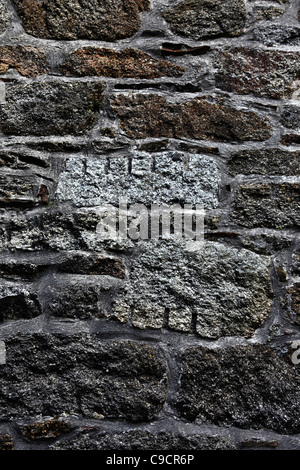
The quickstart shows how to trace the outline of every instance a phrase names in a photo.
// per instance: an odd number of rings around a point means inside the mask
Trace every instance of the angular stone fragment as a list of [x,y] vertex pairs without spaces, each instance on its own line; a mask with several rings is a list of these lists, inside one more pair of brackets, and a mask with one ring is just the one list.
[[300,28],[293,26],[284,26],[275,24],[275,25],[266,26],[257,28],[253,31],[253,39],[264,44],[268,46],[280,45],[284,45],[297,46],[300,44]]
[[230,426],[255,429],[268,428],[280,433],[288,434],[299,433],[300,427],[299,415],[300,407],[300,372],[299,367],[293,365],[291,361],[279,356],[270,348],[264,345],[257,345],[238,346],[212,350],[201,347],[188,348],[182,355],[182,372],[180,380],[180,390],[177,396],[176,407],[182,417],[192,421],[197,419],[202,423],[212,423],[219,426]]
[[300,134],[296,134],[292,133],[290,134],[286,134],[282,136],[281,141],[282,144],[287,146],[292,145],[300,145]]
[[111,276],[117,278],[123,279],[125,276],[125,267],[121,260],[104,256],[88,254],[84,255],[80,254],[76,254],[66,260],[58,264],[58,269],[60,272],[73,274],[96,275],[104,275]]
[[[138,429],[119,433],[106,433],[102,431],[98,432],[82,432],[71,439],[65,440],[51,446],[53,450],[152,450],[160,450],[164,451],[181,450],[232,450],[237,449],[235,445],[229,438],[213,436],[206,434],[195,434],[185,435],[174,432],[160,432],[156,434],[148,431]],[[188,461],[187,455],[186,457],[186,464]],[[182,464],[185,459],[182,457]]]
[[300,128],[300,106],[297,106],[291,105],[289,106],[285,106],[282,111],[281,116],[280,122],[286,127],[290,129],[296,129]]
[[[271,304],[270,274],[269,270],[270,262],[267,257],[260,256],[245,250],[238,250],[219,243],[205,242],[194,248],[189,248],[189,243],[181,241],[152,240],[148,242],[140,242],[139,255],[132,263],[128,280],[125,284],[127,292],[116,299],[113,310],[116,317],[124,317],[125,313],[132,309],[132,324],[142,329],[149,328],[161,328],[166,325],[171,329],[184,332],[191,332],[194,328],[201,337],[214,338],[236,335],[250,337],[264,322],[268,316]],[[195,319],[197,325],[193,325]]]
[[208,99],[202,98],[197,98],[181,103],[175,103],[168,101],[162,96],[152,94],[146,95],[138,94],[133,96],[119,95],[111,99],[111,106],[116,115],[120,119],[121,127],[127,136],[135,139],[151,137],[186,138],[203,140],[222,141],[267,140],[271,135],[270,124],[266,119],[253,112],[242,111],[219,102],[212,102]]
[[12,204],[17,203],[29,203],[33,205],[35,201],[35,197],[37,193],[37,185],[33,178],[24,178],[20,176],[10,175],[6,175],[4,174],[0,176],[0,206]]
[[0,46],[0,74],[4,74],[10,69],[15,69],[23,76],[34,77],[48,73],[50,69],[47,63],[46,55],[44,49],[20,45],[12,46]]
[[40,304],[36,294],[30,291],[30,288],[16,285],[13,283],[3,283],[0,287],[0,321],[24,319],[30,319],[39,316],[41,312]]
[[296,176],[300,175],[300,152],[290,152],[275,148],[270,149],[242,150],[231,155],[228,161],[228,169],[230,174],[234,176],[239,174],[248,175],[254,174],[267,175],[285,175]]
[[247,234],[242,240],[242,244],[244,248],[251,250],[257,253],[269,256],[279,251],[287,249],[291,247],[293,243],[293,239],[279,233],[275,234],[265,233],[256,233],[252,234]]
[[246,8],[243,0],[185,0],[180,2],[173,7],[165,11],[162,15],[169,24],[172,31],[176,34],[189,37],[196,40],[199,40],[224,36],[238,36],[242,34],[244,29],[246,18]]
[[260,21],[262,20],[267,21],[272,19],[283,14],[285,11],[285,9],[271,6],[264,6],[258,5],[260,6],[255,6],[253,10],[254,17],[256,21]]
[[47,265],[36,264],[29,261],[9,261],[0,259],[0,274],[3,278],[10,279],[14,279],[21,278],[24,280],[29,280],[31,281],[35,279],[45,271]]
[[58,437],[69,432],[75,427],[67,422],[61,419],[54,419],[56,418],[48,420],[35,422],[30,424],[20,425],[19,428],[21,433],[26,439],[31,440],[39,440],[52,439]]
[[0,406],[2,420],[18,419],[55,416],[63,414],[79,414],[89,418],[121,419],[133,422],[151,421],[159,416],[166,398],[166,364],[163,355],[157,347],[131,341],[101,340],[97,335],[81,334],[76,335],[26,334],[13,337],[6,341],[7,355],[7,363],[0,368],[1,387],[0,394]]
[[101,76],[117,78],[135,78],[148,79],[171,76],[178,76],[184,74],[184,68],[177,66],[170,62],[165,60],[158,60],[153,58],[144,52],[134,48],[130,48],[119,51],[115,51],[111,49],[92,47],[87,47],[82,49],[78,49],[71,53],[64,63],[59,67],[59,71],[65,75],[69,75],[77,77],[92,76]]
[[239,185],[234,204],[234,210],[230,218],[235,222],[249,228],[258,227],[270,227],[280,229],[284,227],[299,227],[300,221],[299,205],[300,201],[300,186],[296,183],[264,183],[258,184],[251,183]]
[[300,282],[296,282],[296,283],[286,289],[286,294],[283,300],[283,306],[286,317],[294,324],[298,326],[300,325]]
[[103,87],[100,83],[84,82],[76,82],[40,81],[25,85],[19,84],[8,87],[6,93],[6,100],[4,104],[0,105],[0,130],[6,134],[23,135],[34,135],[38,136],[47,135],[81,134],[92,127],[98,115],[103,99]]
[[46,168],[50,166],[50,164],[48,156],[44,154],[37,154],[33,152],[19,151],[20,150],[15,151],[15,150],[4,149],[0,151],[0,167],[6,167],[14,169],[28,169],[33,167],[31,166],[36,166]]
[[92,206],[104,204],[113,204],[118,207],[120,197],[126,197],[129,204],[139,203],[148,206],[152,204],[172,204],[176,202],[180,204],[203,204],[207,208],[213,208],[218,206],[219,192],[221,182],[220,171],[217,163],[213,160],[201,155],[172,152],[161,153],[155,156],[140,152],[136,152],[133,157],[115,157],[98,160],[73,158],[67,160],[65,170],[60,176],[56,193],[57,201],[70,201],[77,206]]
[[49,2],[45,0],[13,0],[14,3],[23,22],[23,27],[28,34],[45,39],[64,39],[68,40],[85,39],[95,39],[109,41],[113,41],[126,38],[132,36],[141,28],[140,12],[150,9],[150,0],[56,0]]
[[300,53],[297,52],[251,49],[243,47],[236,47],[218,54],[216,61],[216,83],[218,87],[224,90],[241,94],[253,94],[257,96],[267,96],[274,99],[286,98],[291,98],[293,94],[299,87],[298,81],[300,77],[299,65]]
[[[82,320],[98,319],[106,317],[114,319],[115,317],[112,311],[112,306],[115,299],[124,289],[123,283],[120,279],[95,276],[72,275],[55,275],[48,290],[48,299],[46,307],[52,317],[70,318]],[[128,322],[128,315],[124,315],[123,317],[119,316],[117,320],[124,322]]]

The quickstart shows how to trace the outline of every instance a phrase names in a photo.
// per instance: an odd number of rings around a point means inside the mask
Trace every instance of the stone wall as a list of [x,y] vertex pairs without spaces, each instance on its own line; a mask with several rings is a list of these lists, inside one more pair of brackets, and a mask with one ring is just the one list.
[[[182,450],[300,449],[300,366],[296,340],[300,340],[300,251],[299,240],[300,210],[300,8],[298,0],[52,0],[0,0],[0,340],[0,448],[4,450],[116,450],[133,449]],[[200,204],[204,207],[204,240],[197,242],[175,236],[113,238],[100,236],[98,228],[103,216],[99,210],[105,203],[115,208],[124,196],[130,205]]]

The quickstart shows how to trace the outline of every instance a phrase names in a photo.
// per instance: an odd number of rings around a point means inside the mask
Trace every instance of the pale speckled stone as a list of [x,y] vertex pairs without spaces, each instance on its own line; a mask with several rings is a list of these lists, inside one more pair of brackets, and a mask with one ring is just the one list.
[[[129,204],[138,203],[147,205],[169,203],[175,200],[187,204],[202,204],[207,208],[214,208],[218,206],[219,187],[221,182],[220,171],[216,162],[210,158],[200,155],[171,152],[158,154],[154,157],[146,153],[134,153],[130,171],[129,166],[130,161],[128,157],[120,157],[101,159],[69,158],[66,163],[65,170],[60,176],[56,194],[56,198],[60,201],[70,201],[77,206],[87,207],[104,204],[119,204],[119,197],[127,197]],[[152,170],[155,164],[155,171]]]
[[198,246],[182,241],[168,240],[139,243],[139,255],[134,258],[126,288],[128,294],[118,297],[113,311],[117,318],[132,310],[132,324],[139,328],[161,328],[165,325],[172,329],[184,332],[193,331],[192,317],[196,316],[196,331],[201,337],[212,338],[239,335],[245,337],[251,337],[255,330],[263,325],[270,311],[272,293],[270,286],[270,259],[242,249],[237,249],[215,242],[203,242],[195,250],[189,249]]

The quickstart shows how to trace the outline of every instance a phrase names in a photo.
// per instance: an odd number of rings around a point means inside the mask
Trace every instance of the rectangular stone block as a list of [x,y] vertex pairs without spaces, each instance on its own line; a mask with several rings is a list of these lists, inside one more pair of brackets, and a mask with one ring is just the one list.
[[219,141],[262,141],[267,139],[272,135],[269,120],[252,111],[241,111],[230,105],[226,105],[213,98],[196,98],[181,103],[168,101],[165,97],[153,94],[136,94],[134,95],[117,95],[111,99],[111,107],[120,122],[121,128],[127,136],[136,139],[152,137],[165,137],[179,139],[189,139]]
[[[269,314],[272,302],[272,293],[270,281],[270,259],[247,250],[241,250],[213,242],[204,242],[199,245],[177,240],[152,240],[148,242],[139,242],[137,256],[132,262],[128,277],[124,284],[124,291],[117,295],[111,313],[121,319],[128,315],[139,329],[153,328],[158,329],[164,327],[183,332],[195,332],[201,337],[214,339],[226,336],[234,336],[251,337],[256,330],[263,325]],[[131,308],[133,312],[130,317]]]
[[86,39],[113,41],[126,38],[132,36],[139,30],[141,22],[139,13],[150,8],[150,0],[105,0],[92,1],[84,0],[79,2],[75,2],[71,0],[52,0],[51,2],[35,0],[14,0],[13,2],[23,23],[23,27],[28,34],[45,39],[63,39],[67,40]]
[[299,206],[300,200],[300,188],[298,183],[262,183],[260,184],[250,183],[248,184],[242,184],[238,187],[234,202],[234,209],[231,215],[231,220],[241,225],[249,228],[258,227],[270,227],[279,229],[287,227],[299,228],[300,220]]
[[132,341],[119,340],[111,341],[101,340],[97,335],[81,334],[76,335],[48,334],[35,334],[17,335],[6,340],[7,363],[0,366],[1,389],[0,394],[0,411],[2,420],[19,419],[31,419],[37,416],[46,417],[64,414],[78,414],[88,418],[125,420],[131,422],[145,422],[158,418],[166,398],[166,361],[160,350],[156,347]]
[[299,414],[299,399],[300,371],[299,366],[294,366],[290,357],[280,357],[273,349],[261,344],[240,346],[232,346],[225,348],[210,349],[202,347],[196,347],[188,349],[182,354],[182,371],[180,379],[180,389],[175,400],[176,407],[181,417],[198,423],[205,424],[211,423],[218,426],[232,426],[245,429],[270,429],[276,432],[287,434],[298,434],[300,429]]
[[251,49],[243,47],[236,47],[219,53],[216,58],[215,65],[217,70],[216,75],[216,85],[220,88],[224,90],[242,95],[249,94],[276,99],[290,99],[299,89],[299,65],[300,55],[298,51],[287,51],[269,50]]
[[218,207],[221,180],[219,167],[215,160],[202,155],[190,154],[185,154],[181,152],[166,152],[160,153],[155,156],[140,152],[135,152],[132,157],[117,157],[97,159],[69,158],[66,162],[65,169],[60,175],[55,197],[59,201],[70,201],[77,206],[86,207],[107,204],[119,205],[120,198],[126,198],[129,204],[139,203],[148,206],[152,204],[172,204],[176,202],[183,204],[202,204],[207,208],[213,208]]
[[38,81],[28,84],[16,84],[7,86],[6,92],[5,103],[0,105],[0,128],[3,133],[14,135],[31,135],[40,136],[69,134],[74,135],[82,134],[90,129],[96,121],[102,104],[103,96],[103,87],[101,83],[80,82]]

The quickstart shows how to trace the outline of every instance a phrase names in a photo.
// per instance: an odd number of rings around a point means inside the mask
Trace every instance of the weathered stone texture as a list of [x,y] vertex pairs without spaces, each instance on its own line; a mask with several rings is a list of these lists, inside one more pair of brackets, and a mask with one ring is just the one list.
[[[49,209],[38,212],[10,212],[6,215],[0,213],[1,228],[0,237],[0,245],[2,249],[9,250],[35,251],[50,250],[77,250],[94,249],[97,242],[96,228],[100,220],[100,216],[96,214],[95,209],[88,212],[63,211],[55,208],[53,210]],[[97,251],[103,251],[103,246],[101,243]]]
[[243,0],[185,0],[180,2],[173,7],[163,12],[163,16],[170,26],[171,30],[176,34],[186,36],[196,40],[226,36],[237,36],[243,33],[246,20],[246,8]]
[[75,0],[55,0],[50,2],[37,0],[14,0],[14,3],[23,22],[23,26],[26,32],[34,36],[46,39],[64,39],[68,40],[83,39],[95,39],[109,41],[113,41],[126,38],[135,34],[141,27],[140,12],[149,9],[150,4],[149,0],[85,0],[81,1]]
[[9,15],[7,10],[7,6],[5,2],[5,0],[0,0],[0,34],[3,34],[7,29],[9,25]]
[[[85,320],[104,318],[114,318],[112,311],[112,307],[115,297],[123,291],[123,283],[119,280],[92,276],[90,279],[86,279],[81,276],[58,276],[56,275],[52,281],[48,291],[48,298],[47,307],[49,312],[52,317],[69,318]],[[118,317],[120,321],[124,322],[128,321],[128,315],[122,318]]]
[[239,174],[248,175],[254,174],[263,175],[287,175],[296,176],[300,175],[300,152],[290,152],[275,148],[270,149],[248,150],[242,150],[231,155],[228,162],[228,169],[230,174],[235,176]]
[[205,242],[199,246],[193,241],[190,250],[188,242],[156,241],[140,242],[140,254],[133,262],[130,269],[129,280],[126,284],[127,293],[116,300],[113,312],[116,318],[121,318],[132,309],[132,324],[140,328],[161,328],[167,324],[170,329],[189,332],[193,330],[193,318],[196,317],[196,331],[200,336],[208,338],[217,338],[222,336],[235,335],[250,337],[256,329],[263,325],[270,311],[272,293],[270,286],[269,259],[244,250],[238,250],[215,242]]
[[72,335],[29,334],[12,337],[6,342],[7,354],[7,364],[0,366],[1,384],[0,398],[1,420],[8,420],[12,418],[33,418],[38,415],[47,416],[57,416],[63,413],[71,414],[78,413],[90,418],[124,419],[133,422],[148,421],[157,417],[160,413],[166,397],[166,365],[161,352],[154,346],[127,341],[101,341],[97,337],[86,334]]
[[281,15],[285,12],[285,9],[271,6],[263,6],[259,5],[254,7],[253,12],[254,17],[256,21],[262,21],[260,20],[266,21],[277,17]]
[[78,206],[92,206],[104,204],[112,204],[119,205],[119,198],[125,196],[130,204],[137,203],[146,205],[181,202],[199,204],[204,204],[206,208],[218,207],[218,198],[221,180],[220,173],[217,163],[213,160],[201,155],[185,154],[178,152],[161,153],[154,156],[141,152],[135,152],[132,158],[128,157],[115,157],[103,159],[87,159],[71,158],[67,160],[65,169],[60,176],[56,193],[57,201],[69,201]]
[[264,44],[268,46],[280,45],[284,45],[297,46],[300,44],[300,29],[299,27],[276,25],[277,24],[273,25],[256,28],[253,32],[253,39]]
[[43,421],[39,421],[28,424],[20,425],[18,427],[22,435],[28,440],[43,440],[52,439],[68,433],[73,430],[74,426],[71,424],[61,419],[52,418],[48,420]]
[[101,76],[117,78],[137,78],[148,79],[172,76],[181,76],[184,72],[184,68],[165,60],[155,59],[142,51],[133,48],[116,51],[110,49],[91,47],[87,47],[72,52],[65,62],[60,66],[59,71],[65,75],[69,75],[77,77],[88,76]]
[[101,432],[83,432],[72,439],[65,440],[51,446],[52,450],[139,450],[159,450],[163,451],[186,450],[236,450],[235,444],[227,438],[213,436],[202,434],[181,435],[174,432],[161,432],[157,434],[148,431],[140,430],[134,430],[126,432],[112,434]]
[[11,436],[8,434],[1,434],[0,437],[0,451],[14,450],[14,445],[12,436]]
[[300,106],[290,105],[284,107],[281,114],[281,123],[286,127],[290,129],[298,129],[300,126]]
[[292,274],[296,275],[300,275],[300,251],[295,251],[292,256]]
[[271,227],[279,229],[286,227],[299,227],[300,219],[299,207],[300,195],[300,191],[299,184],[295,183],[262,183],[258,184],[252,183],[247,184],[241,184],[238,188],[235,200],[232,216],[233,221],[246,227]]
[[203,423],[212,423],[223,426],[231,426],[256,429],[263,428],[268,428],[277,432],[289,434],[298,433],[300,428],[299,415],[299,387],[300,383],[299,368],[295,367],[292,363],[281,358],[271,349],[266,345],[256,345],[239,346],[213,350],[197,347],[186,350],[182,357],[181,389],[178,395],[176,404],[181,416],[193,421],[197,419]]
[[292,145],[299,145],[300,143],[300,134],[296,134],[292,133],[290,134],[284,134],[281,139],[281,142],[282,144],[287,146]]
[[222,141],[266,140],[271,136],[270,123],[266,119],[251,111],[247,112],[236,109],[231,106],[201,98],[197,98],[181,103],[168,101],[162,96],[151,94],[146,95],[138,94],[133,96],[119,95],[111,100],[111,106],[116,115],[120,119],[121,127],[130,138],[165,137],[180,139],[187,138],[203,140]]
[[292,323],[298,326],[300,325],[300,283],[296,281],[296,283],[286,289],[286,294],[282,301],[283,306],[285,315]]
[[45,74],[49,72],[49,65],[47,64],[47,60],[45,52],[43,49],[19,45],[15,46],[7,46],[0,46],[0,74],[4,74],[10,69],[16,69],[22,76],[34,77]]
[[0,105],[0,130],[6,134],[23,135],[37,135],[35,136],[48,135],[81,134],[91,128],[97,118],[102,102],[103,85],[90,82],[86,83],[78,82],[71,82],[67,83],[56,81],[41,82],[43,81],[24,85],[19,84],[7,87],[6,96],[6,102]]
[[26,319],[31,319],[41,314],[41,308],[36,294],[32,292],[29,286],[16,285],[12,282],[3,282],[2,280],[0,290],[0,321],[17,320],[21,318]]
[[253,94],[257,96],[267,96],[275,99],[286,98],[291,98],[293,94],[299,87],[298,81],[300,76],[299,67],[300,54],[297,52],[275,51],[255,49],[250,49],[243,47],[237,47],[230,50],[219,53],[216,59],[216,69],[217,67],[216,80],[217,86],[222,89],[240,94]]

